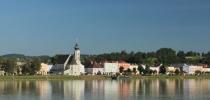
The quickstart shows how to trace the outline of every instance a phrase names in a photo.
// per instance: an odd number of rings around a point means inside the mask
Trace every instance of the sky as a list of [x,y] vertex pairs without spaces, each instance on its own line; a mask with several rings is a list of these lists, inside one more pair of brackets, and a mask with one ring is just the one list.
[[131,51],[139,51],[146,52],[155,51],[161,48],[172,48],[178,50],[204,52],[210,51],[210,0],[0,0],[0,55],[7,54],[16,53],[28,55],[47,55],[64,54],[73,52],[74,43],[79,42],[81,53],[86,54],[97,54],[113,52],[117,52],[122,50]]

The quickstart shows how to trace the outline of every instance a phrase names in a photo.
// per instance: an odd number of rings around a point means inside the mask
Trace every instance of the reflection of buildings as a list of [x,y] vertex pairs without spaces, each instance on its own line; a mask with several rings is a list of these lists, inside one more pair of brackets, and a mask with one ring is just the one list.
[[0,81],[0,95],[4,95],[12,98],[9,99],[16,99],[21,100],[25,98],[30,98],[40,100],[48,100],[52,99],[57,100],[85,100],[83,99],[92,100],[122,100],[135,99],[139,100],[144,99],[161,99],[157,97],[163,96],[167,98],[184,99],[182,98],[191,99],[195,99],[204,96],[208,96],[210,91],[208,87],[209,83],[209,79],[200,79],[202,80],[196,79],[186,80],[164,79],[142,79],[140,80],[120,80],[116,81],[110,80],[95,80],[87,81],[81,80],[59,81]]
[[49,81],[35,81],[36,91],[39,96],[40,96],[39,100],[44,100],[51,99],[52,92],[51,94],[52,91],[51,88],[51,83],[50,85]]
[[85,81],[83,80],[76,80],[72,81],[65,81],[63,82],[64,86],[63,84],[64,92],[63,91],[64,94],[64,100],[80,100],[84,99],[84,95]]
[[103,100],[104,98],[104,80],[97,80],[91,81],[92,80],[88,81],[85,81],[85,91],[84,89],[85,93],[85,96],[87,100]]
[[128,96],[130,91],[130,84],[131,86],[130,80],[119,80],[118,85],[119,89],[118,87],[119,91],[118,92],[120,97],[123,96]]
[[105,100],[120,100],[118,96],[119,94],[118,95],[119,90],[118,92],[119,89],[118,84],[119,86],[118,81],[104,81],[104,96]]
[[184,93],[184,95],[189,95],[191,97],[197,95],[204,95],[209,93],[209,80],[207,79],[202,79],[198,80],[192,79],[190,80],[185,80],[183,81],[185,90]]

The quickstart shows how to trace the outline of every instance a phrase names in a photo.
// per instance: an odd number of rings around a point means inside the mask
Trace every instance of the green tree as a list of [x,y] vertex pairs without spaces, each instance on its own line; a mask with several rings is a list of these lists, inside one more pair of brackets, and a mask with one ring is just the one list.
[[133,73],[136,74],[137,73],[137,69],[135,68],[133,68]]
[[22,70],[22,74],[25,75],[32,74],[33,72],[32,73],[31,63],[27,62],[25,62],[27,63],[23,65]]
[[144,72],[145,76],[146,74],[148,75],[152,74],[149,72],[151,72],[149,64],[148,66],[147,64]]
[[159,70],[159,73],[162,74],[166,74],[166,70],[165,66],[161,66]]
[[181,74],[180,73],[179,69],[176,69],[174,73],[177,75]]
[[7,59],[5,63],[5,67],[4,65],[5,69],[4,67],[6,73],[9,74],[13,74],[17,73],[17,70],[16,59],[14,59],[10,58],[12,59]]
[[177,54],[179,64],[180,63],[186,63],[185,55],[184,51],[179,51]]
[[139,65],[138,68],[139,74],[140,74],[144,73],[145,69],[141,66],[143,65]]
[[37,74],[35,73],[39,71],[41,67],[41,63],[39,59],[34,59],[31,63],[32,74]]
[[129,68],[125,71],[126,75],[130,76],[132,72],[130,68]]
[[124,69],[125,68],[121,66],[119,69],[120,73],[123,73]]
[[165,65],[167,65],[172,64],[177,62],[177,60],[176,51],[170,48],[162,48],[160,49],[156,52],[156,53],[159,61]]

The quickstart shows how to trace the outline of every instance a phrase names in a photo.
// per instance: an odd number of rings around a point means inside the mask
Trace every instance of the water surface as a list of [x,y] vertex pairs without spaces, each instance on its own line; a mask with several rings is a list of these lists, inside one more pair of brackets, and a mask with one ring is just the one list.
[[0,100],[167,100],[171,99],[178,100],[210,100],[210,90],[209,86],[210,80],[206,79],[197,79],[199,80],[193,79],[186,80],[166,79],[144,79],[140,80],[96,80],[92,81],[78,80],[53,81],[0,81]]

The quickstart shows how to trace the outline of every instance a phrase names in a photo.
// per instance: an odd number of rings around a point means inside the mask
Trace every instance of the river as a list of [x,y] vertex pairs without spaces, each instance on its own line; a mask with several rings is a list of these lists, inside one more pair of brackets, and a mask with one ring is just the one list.
[[185,80],[175,79],[143,79],[141,80],[87,80],[89,81],[81,80],[75,80],[53,81],[0,81],[0,100],[167,100],[171,99],[176,100],[204,100],[202,99],[210,100],[210,80],[206,79],[189,79]]

